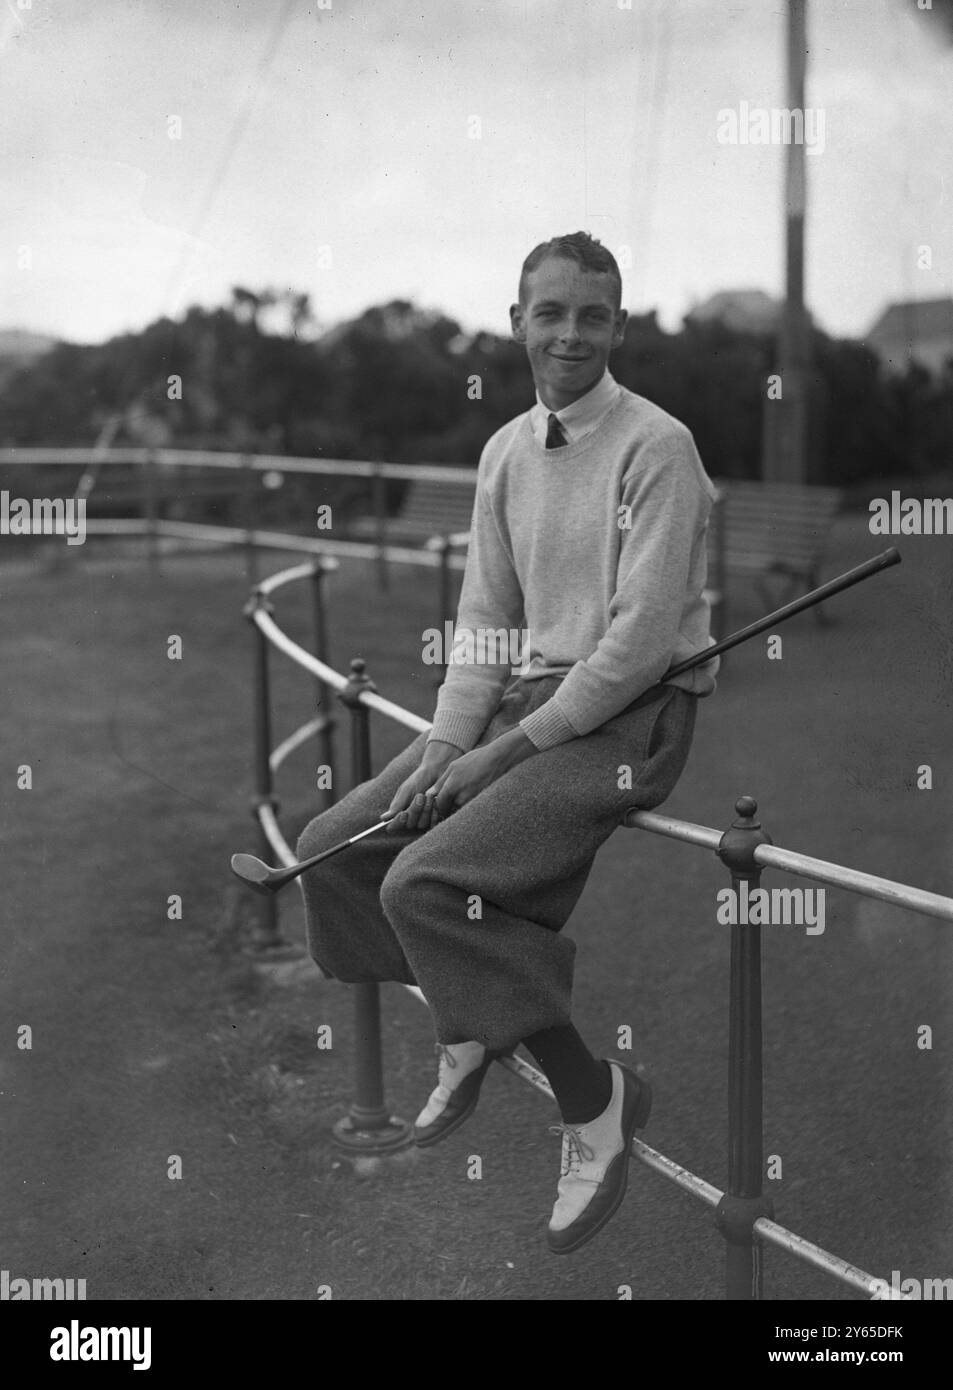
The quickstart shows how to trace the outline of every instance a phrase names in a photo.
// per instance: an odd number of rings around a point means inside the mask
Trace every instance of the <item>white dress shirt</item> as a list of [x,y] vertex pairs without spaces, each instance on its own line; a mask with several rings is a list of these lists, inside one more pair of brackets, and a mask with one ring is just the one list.
[[563,429],[568,443],[572,444],[595,430],[619,399],[621,388],[607,370],[596,384],[585,394],[561,410],[553,412],[544,404],[537,393],[537,403],[530,411],[532,431],[536,440],[544,448],[550,413],[555,414]]

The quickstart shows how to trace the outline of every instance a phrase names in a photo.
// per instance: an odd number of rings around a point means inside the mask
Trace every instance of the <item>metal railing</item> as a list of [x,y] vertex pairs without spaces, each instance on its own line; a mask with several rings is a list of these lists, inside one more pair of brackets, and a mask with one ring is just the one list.
[[[82,469],[75,495],[94,502],[101,470],[131,465],[139,470],[137,483],[124,500],[138,504],[139,518],[88,518],[87,529],[91,534],[137,534],[144,522],[151,560],[157,560],[159,537],[244,545],[248,574],[257,578],[256,552],[260,547],[345,556],[373,560],[380,588],[388,588],[388,564],[394,561],[440,568],[440,586],[448,586],[450,570],[463,570],[464,558],[453,553],[453,546],[441,554],[439,544],[418,548],[391,543],[386,488],[388,480],[439,483],[449,488],[473,487],[477,474],[476,468],[443,464],[407,464],[216,451],[105,445],[81,448],[39,447],[0,448],[0,465],[62,466]],[[374,530],[374,540],[348,539],[346,524],[341,539],[263,530],[255,525],[258,496],[254,481],[287,474],[363,479],[370,483],[369,514]],[[240,474],[230,495],[237,504],[241,526],[212,525],[160,517],[163,484],[176,481],[170,470],[205,468]]]
[[[731,926],[729,997],[729,1185],[724,1192],[636,1138],[631,1150],[646,1166],[716,1211],[716,1224],[726,1243],[726,1297],[740,1301],[762,1298],[762,1248],[767,1245],[783,1250],[869,1298],[906,1299],[893,1286],[796,1234],[774,1220],[773,1202],[763,1191],[761,972],[761,931],[757,924]],[[417,734],[429,730],[431,723],[379,696],[361,659],[354,659],[347,679],[325,661],[327,628],[322,578],[329,562],[321,560],[276,574],[255,588],[245,611],[255,630],[256,692],[266,702],[268,647],[273,645],[314,677],[323,691],[334,691],[346,705],[351,718],[351,775],[354,786],[372,776],[368,717],[374,710]],[[736,804],[737,818],[725,832],[650,812],[632,810],[623,824],[713,851],[730,872],[732,889],[756,890],[763,867],[773,867],[953,923],[953,899],[774,846],[758,820],[755,800],[743,796]],[[356,1008],[355,1094],[348,1116],[335,1127],[335,1137],[345,1148],[371,1154],[386,1152],[411,1141],[410,1125],[390,1114],[383,1095],[379,989],[376,984],[352,984]],[[264,842],[286,867],[295,863],[295,856],[280,830],[271,777],[285,756],[316,733],[324,740],[323,755],[333,770],[330,715],[303,726],[271,755],[268,713],[256,710],[257,817]],[[314,607],[315,655],[288,637],[274,620],[270,596],[281,587],[304,578],[311,578]],[[498,1063],[552,1099],[553,1094],[543,1074],[519,1057],[502,1057]],[[263,904],[271,916],[263,937],[279,946],[274,900]],[[419,988],[401,986],[426,1003]]]
[[[388,479],[473,488],[478,473],[474,467],[434,464],[407,464],[110,445],[114,428],[99,445],[87,448],[29,447],[0,449],[0,464],[56,465],[83,469],[75,494],[87,500],[94,496],[101,469],[131,464],[141,470],[136,490],[140,518],[89,518],[86,523],[89,534],[139,535],[144,525],[150,561],[157,565],[160,538],[243,546],[248,577],[257,580],[257,551],[265,548],[373,561],[380,588],[388,588],[388,564],[412,564],[437,570],[437,610],[442,619],[452,612],[452,575],[464,571],[469,531],[438,532],[417,546],[391,542],[385,488]],[[375,540],[308,536],[256,527],[254,477],[287,473],[368,479],[371,483],[371,516],[375,531]],[[213,468],[240,473],[233,493],[241,509],[241,526],[184,521],[160,517],[162,468]],[[706,591],[711,607],[714,636],[723,636],[727,630],[725,526],[714,526],[709,565],[711,581]],[[725,484],[716,484],[716,502],[723,507],[727,494]]]
[[[334,717],[327,709],[272,748],[269,647],[281,651],[315,679],[321,701],[333,691],[349,710],[351,725],[351,774],[355,784],[372,776],[368,717],[373,710],[417,734],[431,728],[430,722],[379,696],[360,659],[352,660],[349,678],[327,665],[327,618],[323,580],[338,567],[336,555],[393,560],[438,569],[441,613],[450,612],[450,572],[465,563],[454,551],[464,536],[437,537],[420,549],[161,520],[152,508],[140,519],[87,522],[90,533],[146,535],[152,555],[158,535],[313,553],[314,559],[255,583],[244,613],[253,627],[255,712],[255,792],[252,805],[265,857],[272,851],[286,867],[296,860],[280,829],[273,780],[287,758],[314,737],[321,740],[323,761],[333,770],[326,804],[334,802]],[[782,1249],[870,1298],[905,1299],[908,1295],[774,1222],[772,1204],[763,1192],[760,927],[732,925],[729,1002],[729,1182],[724,1192],[636,1138],[631,1152],[648,1167],[715,1210],[717,1226],[726,1241],[726,1293],[730,1299],[760,1299],[762,1288],[761,1248],[767,1244]],[[750,797],[739,799],[737,820],[724,832],[650,812],[630,811],[623,824],[713,851],[730,870],[732,886],[758,885],[762,867],[772,867],[953,923],[953,899],[774,846],[756,819],[757,805]],[[411,1142],[411,1126],[389,1114],[383,1094],[379,990],[376,984],[351,985],[356,1009],[355,1094],[348,1116],[335,1126],[335,1138],[343,1147],[365,1153],[384,1153]],[[274,622],[271,594],[303,578],[311,581],[314,655],[295,642]],[[395,476],[420,476],[421,466],[355,464],[347,461],[297,461],[278,456],[253,461],[260,471],[301,463],[314,472],[385,470]],[[283,951],[274,899],[262,899],[255,945],[265,953]],[[90,450],[0,450],[0,463],[11,453],[17,462],[85,462]],[[520,1057],[503,1057],[498,1063],[553,1100],[546,1077]],[[246,455],[198,455],[194,461],[248,469]],[[126,461],[134,454],[155,459],[155,450],[114,451],[122,457],[97,462]],[[433,466],[428,472],[460,476],[460,471]],[[402,986],[425,1004],[420,989]]]

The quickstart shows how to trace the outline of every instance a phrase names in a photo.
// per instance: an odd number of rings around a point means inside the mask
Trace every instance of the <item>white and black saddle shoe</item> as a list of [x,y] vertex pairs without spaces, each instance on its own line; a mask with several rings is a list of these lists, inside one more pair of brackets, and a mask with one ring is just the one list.
[[625,1195],[631,1146],[635,1130],[646,1125],[651,1109],[652,1095],[650,1086],[627,1067],[612,1060],[609,1064],[613,1078],[612,1097],[605,1111],[592,1121],[581,1125],[562,1124],[551,1128],[562,1135],[562,1157],[557,1199],[548,1228],[547,1239],[550,1250],[556,1253],[572,1253],[596,1235],[617,1211]]
[[446,1138],[464,1123],[475,1110],[484,1078],[499,1053],[489,1051],[476,1041],[460,1044],[436,1044],[440,1057],[438,1069],[438,1084],[414,1123],[414,1138],[418,1147],[428,1147]]

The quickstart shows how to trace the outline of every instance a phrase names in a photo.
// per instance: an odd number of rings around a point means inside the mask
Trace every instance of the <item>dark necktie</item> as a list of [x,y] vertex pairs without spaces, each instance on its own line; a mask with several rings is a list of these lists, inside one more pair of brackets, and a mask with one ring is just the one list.
[[555,413],[550,413],[548,419],[548,428],[545,443],[546,450],[565,446],[568,442],[562,426]]

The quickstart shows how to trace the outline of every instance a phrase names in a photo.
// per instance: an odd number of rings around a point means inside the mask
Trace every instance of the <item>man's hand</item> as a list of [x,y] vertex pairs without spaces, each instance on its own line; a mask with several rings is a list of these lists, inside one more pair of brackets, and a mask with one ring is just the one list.
[[393,817],[384,832],[389,834],[401,830],[427,830],[439,819],[434,810],[433,786],[453,761],[465,755],[456,745],[439,740],[433,740],[427,743],[420,765],[399,787],[386,811],[380,817]]
[[453,760],[435,782],[433,800],[435,816],[439,818],[448,816],[471,800],[514,766],[539,751],[518,726],[488,743]]

